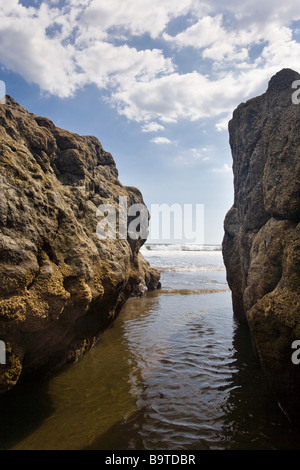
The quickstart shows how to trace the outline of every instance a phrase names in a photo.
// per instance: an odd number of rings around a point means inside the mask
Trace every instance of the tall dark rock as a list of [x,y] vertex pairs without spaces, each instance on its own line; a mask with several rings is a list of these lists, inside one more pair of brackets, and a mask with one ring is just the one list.
[[226,216],[224,224],[223,255],[227,273],[227,279],[231,289],[234,313],[239,320],[248,323],[255,347],[268,379],[282,407],[292,421],[300,426],[300,364],[292,360],[292,355],[297,352],[292,347],[294,340],[300,340],[300,123],[300,104],[293,104],[292,97],[296,90],[291,85],[300,78],[299,74],[289,69],[283,69],[270,80],[266,93],[242,104],[234,111],[232,119],[229,124],[230,144],[232,150],[234,182],[234,204]]
[[78,135],[56,127],[49,119],[36,116],[20,106],[12,98],[6,97],[6,104],[0,104],[0,339],[6,346],[6,364],[0,364],[0,393],[9,390],[23,377],[51,372],[67,362],[75,360],[93,345],[101,332],[116,316],[127,298],[133,294],[157,288],[160,273],[150,267],[139,251],[145,240],[117,239],[99,240],[96,232],[97,222],[97,209],[100,204],[109,204],[119,212],[119,197],[125,198],[129,206],[136,203],[143,204],[142,194],[136,188],[123,186],[118,179],[118,172],[112,156],[103,149],[99,141],[94,137]]

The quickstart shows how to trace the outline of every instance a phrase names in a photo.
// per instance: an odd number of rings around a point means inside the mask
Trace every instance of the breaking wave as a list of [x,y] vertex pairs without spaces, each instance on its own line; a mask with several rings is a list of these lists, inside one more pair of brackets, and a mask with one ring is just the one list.
[[222,249],[221,245],[207,245],[185,244],[156,244],[146,243],[142,248],[142,250],[155,251],[192,251],[221,251]]

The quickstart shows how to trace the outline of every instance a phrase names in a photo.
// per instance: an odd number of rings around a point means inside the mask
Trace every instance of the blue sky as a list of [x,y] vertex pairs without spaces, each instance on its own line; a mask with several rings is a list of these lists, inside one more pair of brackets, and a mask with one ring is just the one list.
[[60,0],[36,1],[0,0],[0,79],[6,83],[6,92],[31,112],[51,118],[57,126],[79,133],[97,136],[106,150],[112,153],[118,167],[120,181],[124,184],[138,187],[142,192],[147,205],[151,210],[151,204],[205,204],[205,243],[221,243],[223,235],[223,220],[233,201],[233,181],[227,124],[235,108],[239,103],[264,92],[271,77],[285,66],[300,71],[300,11],[298,1],[283,2],[276,0],[229,1],[175,0]]

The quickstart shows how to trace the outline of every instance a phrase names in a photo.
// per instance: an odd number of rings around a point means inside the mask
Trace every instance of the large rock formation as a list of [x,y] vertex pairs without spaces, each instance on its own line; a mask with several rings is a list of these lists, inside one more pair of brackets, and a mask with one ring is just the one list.
[[292,361],[292,354],[296,352],[292,347],[293,342],[300,339],[300,123],[300,105],[292,103],[292,96],[296,90],[291,85],[300,78],[300,74],[288,69],[284,69],[272,78],[265,94],[240,105],[233,113],[233,117],[229,124],[230,142],[233,159],[234,187],[234,204],[226,216],[224,226],[223,255],[227,273],[227,279],[232,292],[233,309],[237,318],[248,323],[255,347],[262,365],[283,409],[294,423],[300,424],[300,365]]
[[6,364],[0,364],[0,393],[9,390],[23,377],[51,372],[69,361],[74,361],[96,341],[100,333],[119,312],[126,299],[131,295],[157,288],[159,281],[159,273],[150,267],[139,251],[145,240],[119,239],[100,240],[95,231],[98,224],[97,209],[100,204],[109,204],[118,211],[120,195],[127,200],[128,207],[136,203],[143,204],[142,194],[136,188],[123,186],[119,181],[114,160],[95,137],[77,135],[58,128],[49,119],[31,114],[19,105],[10,97],[6,97],[6,104],[0,105],[0,339],[6,345]]

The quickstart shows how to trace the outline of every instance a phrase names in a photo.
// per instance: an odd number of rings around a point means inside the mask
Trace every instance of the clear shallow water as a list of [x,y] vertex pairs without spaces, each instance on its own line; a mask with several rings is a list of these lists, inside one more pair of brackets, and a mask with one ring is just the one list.
[[232,313],[230,294],[227,287],[221,252],[179,252],[162,248],[145,253],[151,264],[162,269],[162,289],[137,299],[130,299],[111,328],[106,331],[97,345],[78,362],[45,383],[24,386],[6,398],[0,406],[1,425],[0,434],[0,449],[104,449],[109,450],[132,449],[172,450],[233,449],[300,449],[300,436],[283,415],[267,385],[257,362],[251,351],[250,341],[247,330],[235,323]]

